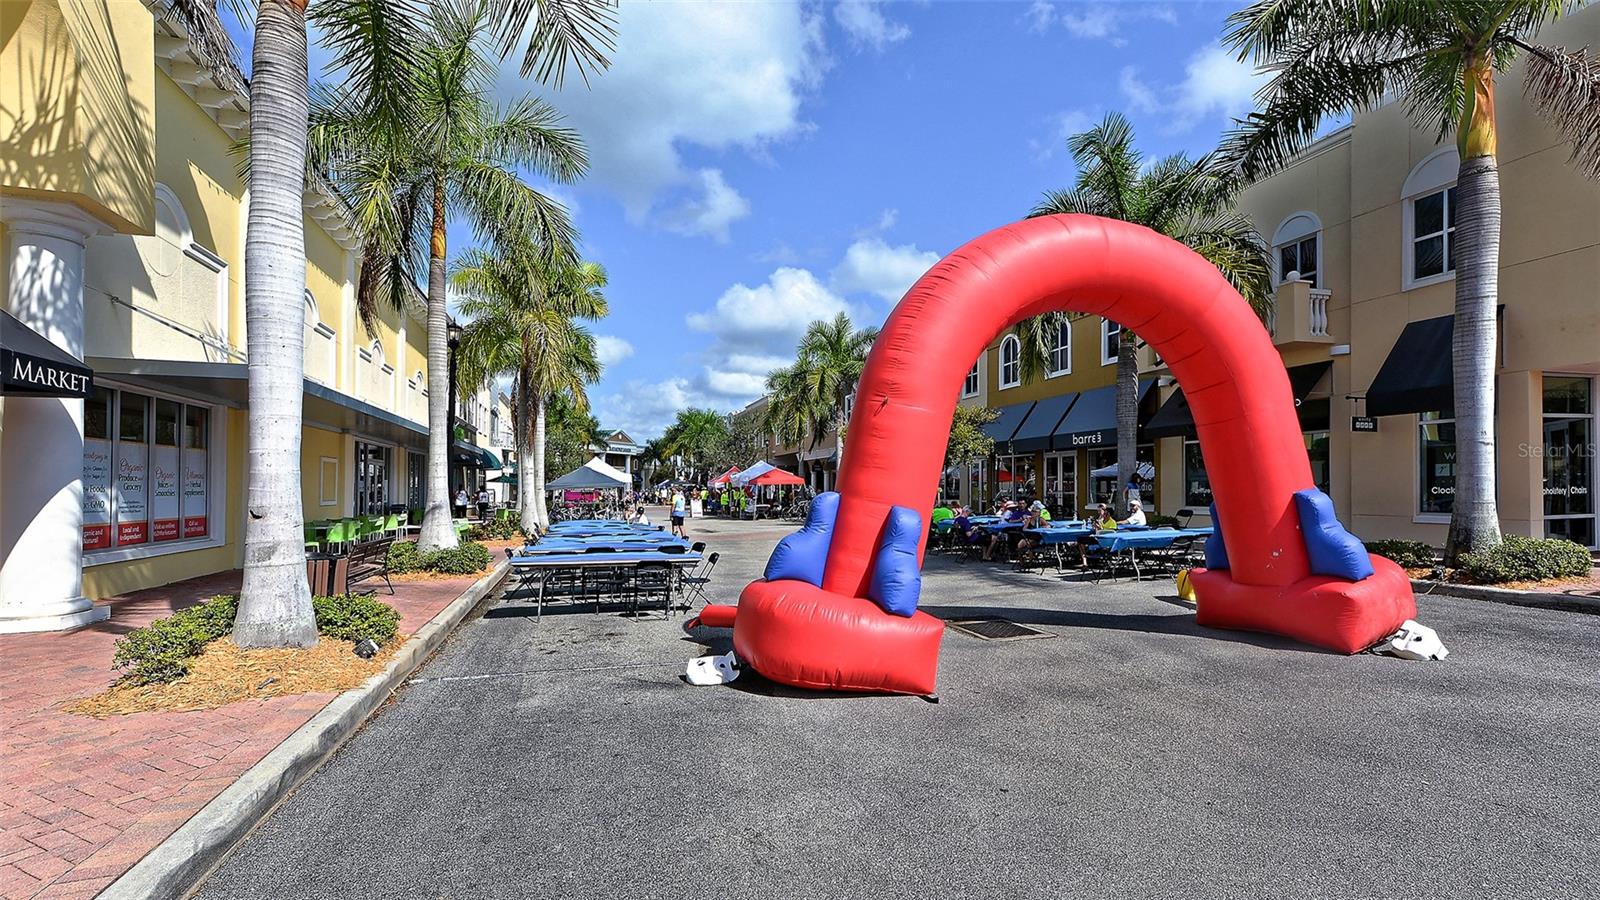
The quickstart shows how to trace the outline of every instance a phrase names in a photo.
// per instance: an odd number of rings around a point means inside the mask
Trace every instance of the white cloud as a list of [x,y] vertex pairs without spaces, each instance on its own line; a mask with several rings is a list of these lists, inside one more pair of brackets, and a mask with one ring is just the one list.
[[1070,33],[1079,38],[1096,39],[1112,38],[1118,32],[1120,15],[1114,8],[1104,5],[1092,5],[1079,12],[1059,11],[1059,20]]
[[854,235],[858,239],[884,233],[893,228],[898,223],[898,208],[885,208],[880,213],[877,219],[873,222],[855,230]]
[[660,435],[675,418],[678,411],[691,407],[711,405],[710,399],[697,392],[686,378],[674,378],[657,382],[631,380],[620,390],[591,398],[597,418],[608,428],[621,428],[640,441]]
[[691,236],[699,235],[708,236],[720,243],[728,243],[730,223],[749,215],[750,207],[749,201],[727,184],[721,171],[717,169],[702,169],[697,174],[703,194],[698,198],[686,200],[663,215],[662,223],[665,228],[676,233]]
[[910,28],[903,23],[888,19],[884,14],[882,0],[838,0],[833,9],[835,19],[855,47],[869,47],[880,52],[889,44],[904,40],[910,36]]
[[1182,132],[1205,120],[1241,117],[1254,108],[1253,94],[1270,76],[1249,62],[1242,62],[1218,44],[1212,44],[1195,53],[1186,64],[1184,80],[1175,84],[1154,87],[1142,79],[1136,67],[1125,67],[1120,74],[1119,87],[1133,111],[1164,117],[1169,132]]
[[923,251],[912,245],[891,246],[878,238],[865,238],[851,244],[840,264],[832,271],[831,282],[835,289],[844,293],[870,293],[890,302],[898,301],[908,288],[939,259],[939,254],[931,251]]
[[752,351],[769,355],[792,353],[793,346],[810,322],[848,311],[847,303],[822,283],[808,270],[782,266],[773,272],[766,283],[753,287],[740,283],[728,288],[716,302],[713,310],[688,315],[687,322],[692,329],[713,334],[726,345],[728,353],[748,353]]
[[[801,111],[803,96],[818,83],[825,64],[819,19],[796,2],[731,3],[625,3],[620,6],[618,42],[611,69],[592,77],[588,87],[574,77],[551,101],[583,136],[590,154],[590,175],[586,182],[619,198],[633,223],[651,222],[662,205],[669,211],[663,223],[715,237],[726,233],[726,226],[748,212],[748,204],[716,174],[726,192],[712,193],[705,172],[686,168],[681,152],[690,146],[720,151],[734,149],[759,156],[765,146],[805,132]],[[513,54],[502,67],[499,94],[506,99],[545,89],[516,76],[521,54]],[[682,216],[687,206],[699,210],[706,218]]]
[[1158,4],[1129,2],[1076,5],[1063,9],[1047,0],[1034,0],[1024,15],[1030,30],[1041,34],[1055,24],[1059,24],[1076,38],[1088,40],[1104,40],[1117,47],[1127,46],[1128,41],[1122,32],[1127,25],[1138,20],[1156,21],[1170,25],[1178,24],[1177,12],[1170,4]]
[[1098,123],[1099,117],[1096,113],[1083,109],[1073,109],[1056,113],[1046,117],[1047,132],[1044,138],[1029,139],[1029,150],[1036,160],[1043,161],[1053,158],[1057,152],[1066,152],[1069,139],[1074,135],[1088,130]]
[[597,355],[602,366],[609,367],[634,355],[635,349],[633,345],[625,339],[619,337],[606,335],[599,335],[595,337]]
[[1055,20],[1056,10],[1053,4],[1044,0],[1033,0],[1024,15],[1028,21],[1030,30],[1039,33],[1046,31]]

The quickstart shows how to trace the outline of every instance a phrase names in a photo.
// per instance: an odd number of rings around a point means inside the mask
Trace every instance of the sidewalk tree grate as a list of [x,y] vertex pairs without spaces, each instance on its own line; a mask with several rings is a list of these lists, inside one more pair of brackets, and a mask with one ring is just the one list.
[[981,640],[1001,642],[1055,637],[1053,633],[1026,626],[1004,618],[994,617],[988,618],[951,620],[947,623],[949,627]]

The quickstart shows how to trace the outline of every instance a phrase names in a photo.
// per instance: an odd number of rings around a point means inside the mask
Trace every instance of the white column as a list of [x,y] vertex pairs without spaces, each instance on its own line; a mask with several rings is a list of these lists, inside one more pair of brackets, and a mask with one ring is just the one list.
[[[82,593],[82,469],[84,402],[76,399],[7,397],[0,415],[0,596],[0,633],[62,630],[108,618],[110,607],[96,607]],[[6,199],[3,208],[10,239],[7,309],[15,317],[78,359],[84,356],[84,256],[86,239],[106,229],[99,221],[69,204]]]

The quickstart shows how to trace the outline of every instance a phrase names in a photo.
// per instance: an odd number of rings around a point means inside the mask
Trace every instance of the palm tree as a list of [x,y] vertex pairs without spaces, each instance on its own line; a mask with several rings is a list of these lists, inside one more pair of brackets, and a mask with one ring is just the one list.
[[[1211,154],[1194,161],[1181,154],[1162,158],[1146,168],[1143,156],[1135,147],[1131,125],[1121,114],[1111,113],[1097,126],[1069,138],[1069,147],[1079,171],[1073,190],[1048,193],[1031,216],[1081,212],[1140,224],[1186,245],[1211,262],[1259,313],[1270,304],[1270,255],[1249,219],[1231,208],[1237,184]],[[1137,388],[1137,335],[1123,327],[1119,339],[1116,378],[1117,458],[1119,484],[1126,484],[1136,470]],[[1022,375],[1031,380],[1046,368],[1062,314],[1054,313],[1027,321],[1020,326]],[[1125,497],[1118,490],[1115,501],[1118,517],[1126,515]]]
[[[303,572],[303,510],[300,503],[299,444],[302,424],[304,241],[302,200],[306,168],[309,83],[307,36],[308,0],[232,0],[240,21],[254,20],[250,95],[249,204],[245,243],[246,314],[250,408],[244,574],[233,639],[239,646],[308,646],[316,642],[315,618]],[[406,24],[420,14],[418,0],[320,0],[309,13],[317,20],[348,90],[358,95],[387,97],[391,106],[410,81],[404,77],[414,58]],[[560,87],[570,60],[584,78],[608,66],[615,33],[615,9],[591,0],[496,0],[494,10],[503,55],[528,35],[522,71]],[[189,20],[215,20],[215,0],[165,0],[169,8]]]
[[679,411],[675,420],[662,437],[663,448],[668,455],[680,457],[688,464],[690,480],[697,481],[704,468],[708,458],[727,437],[727,422],[723,415],[711,409],[691,408]]
[[1312,140],[1326,117],[1376,108],[1391,95],[1404,96],[1411,119],[1444,139],[1453,129],[1460,157],[1456,188],[1455,301],[1453,355],[1457,456],[1457,479],[1446,551],[1448,560],[1498,544],[1501,538],[1495,494],[1494,381],[1501,203],[1497,161],[1496,76],[1518,59],[1527,60],[1526,90],[1536,108],[1573,144],[1572,160],[1591,177],[1600,176],[1600,64],[1583,51],[1569,52],[1534,42],[1540,27],[1582,4],[1568,0],[1487,0],[1450,4],[1370,0],[1346,3],[1273,0],[1254,4],[1230,16],[1226,44],[1276,74],[1259,95],[1259,107],[1226,141],[1223,154],[1243,178],[1255,179],[1281,167]]
[[598,380],[601,372],[594,337],[574,320],[598,320],[607,314],[607,304],[601,290],[607,284],[604,269],[595,263],[572,264],[559,257],[526,248],[519,254],[500,256],[477,249],[469,250],[455,267],[450,282],[460,297],[460,312],[471,320],[463,332],[458,352],[458,378],[471,389],[505,375],[513,376],[514,413],[522,526],[528,532],[549,526],[545,495],[546,419],[550,397],[565,396],[580,411],[587,411],[586,386]]
[[483,2],[436,3],[413,70],[410,87],[398,106],[342,88],[318,92],[313,143],[334,184],[350,200],[366,242],[358,291],[364,317],[369,317],[380,297],[396,298],[426,247],[428,279],[429,442],[426,510],[418,543],[425,551],[456,544],[448,502],[448,373],[446,272],[448,219],[454,215],[470,221],[480,237],[510,246],[532,240],[550,254],[571,258],[575,233],[563,206],[524,183],[517,169],[525,167],[559,183],[575,180],[587,169],[586,153],[576,132],[561,126],[559,114],[540,100],[524,97],[499,110],[491,101],[495,68],[486,53],[491,24]]
[[834,458],[836,467],[842,462],[847,407],[864,370],[867,356],[879,333],[875,326],[856,330],[847,314],[840,312],[834,319],[813,321],[798,343],[796,364],[769,374],[768,387],[771,394],[766,420],[766,426],[784,442],[805,440],[812,448],[832,430],[835,434]]

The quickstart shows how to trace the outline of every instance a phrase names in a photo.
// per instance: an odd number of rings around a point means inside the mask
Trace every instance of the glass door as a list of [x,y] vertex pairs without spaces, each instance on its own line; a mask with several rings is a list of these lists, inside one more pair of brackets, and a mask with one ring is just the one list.
[[1596,547],[1596,511],[1593,498],[1595,438],[1594,427],[1593,382],[1589,377],[1545,375],[1543,381],[1543,499],[1546,536],[1564,538],[1591,548]]
[[1044,461],[1044,499],[1054,516],[1065,519],[1077,518],[1077,491],[1076,452],[1046,454]]
[[355,515],[377,515],[385,512],[387,507],[389,460],[389,448],[358,442],[356,446],[356,482]]

